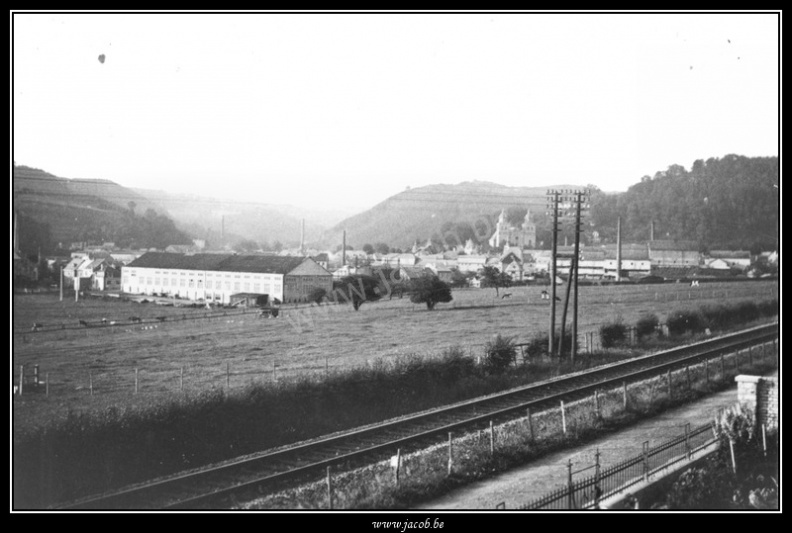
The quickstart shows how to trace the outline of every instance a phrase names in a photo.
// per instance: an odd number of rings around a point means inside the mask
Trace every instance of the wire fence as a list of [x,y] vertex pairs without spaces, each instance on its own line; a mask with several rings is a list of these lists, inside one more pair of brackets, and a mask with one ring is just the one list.
[[718,441],[712,424],[705,424],[691,430],[689,422],[684,433],[657,446],[650,448],[649,441],[644,442],[642,454],[605,468],[599,464],[599,452],[596,453],[597,461],[593,467],[595,473],[575,479],[571,461],[567,464],[568,474],[568,484],[522,506],[519,510],[554,509],[574,509],[597,508],[602,499],[618,493],[636,484],[648,481],[650,477],[660,471],[683,461],[690,461],[696,452]]

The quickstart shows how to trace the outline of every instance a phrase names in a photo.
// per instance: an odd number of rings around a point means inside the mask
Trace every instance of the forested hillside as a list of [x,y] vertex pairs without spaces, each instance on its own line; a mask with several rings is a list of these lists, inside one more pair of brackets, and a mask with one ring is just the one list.
[[679,165],[673,165],[664,171],[657,172],[653,177],[645,176],[623,194],[611,194],[595,193],[592,198],[591,221],[604,240],[615,242],[617,217],[622,216],[623,238],[627,241],[645,241],[649,239],[651,220],[655,223],[655,239],[685,239],[697,241],[702,249],[719,249],[774,250],[778,248],[779,214],[779,169],[777,157],[747,157],[735,155],[695,161],[689,171]]

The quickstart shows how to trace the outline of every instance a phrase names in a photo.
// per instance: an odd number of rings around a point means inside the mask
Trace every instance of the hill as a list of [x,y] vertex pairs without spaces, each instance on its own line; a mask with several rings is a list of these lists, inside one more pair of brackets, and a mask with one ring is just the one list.
[[645,241],[649,239],[650,223],[654,222],[656,239],[676,239],[695,240],[701,249],[740,249],[757,251],[778,249],[780,196],[778,187],[780,179],[778,157],[748,157],[731,154],[723,157],[695,161],[689,171],[680,165],[672,165],[668,169],[643,178],[624,193],[613,195],[595,194],[592,199],[592,223],[606,241],[615,241],[617,218],[622,217],[623,237],[628,241]]
[[451,185],[431,185],[404,191],[387,199],[369,210],[342,221],[326,233],[322,240],[323,244],[333,249],[341,243],[343,229],[347,231],[347,244],[359,248],[368,243],[384,242],[393,247],[407,249],[416,241],[425,241],[430,238],[438,242],[443,241],[453,245],[457,238],[463,242],[471,237],[476,242],[486,241],[494,230],[498,215],[504,209],[508,210],[509,218],[514,222],[521,222],[528,208],[535,216],[538,230],[537,239],[544,240],[542,232],[545,228],[546,193],[548,189],[573,189],[582,187],[569,185],[556,185],[549,187],[510,187],[483,181],[474,181]]
[[71,242],[115,242],[119,247],[162,248],[170,244],[190,244],[192,239],[190,235],[178,229],[162,207],[142,196],[109,180],[66,179],[35,168],[15,164],[13,175],[14,210],[18,213],[19,245],[22,252],[27,254],[36,253],[40,248],[43,253],[49,253],[57,249],[60,243],[66,248]]

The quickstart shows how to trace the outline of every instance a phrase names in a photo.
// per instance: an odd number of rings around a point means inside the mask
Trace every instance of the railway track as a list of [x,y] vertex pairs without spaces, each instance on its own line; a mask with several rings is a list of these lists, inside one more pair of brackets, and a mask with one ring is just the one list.
[[775,323],[685,346],[556,378],[481,398],[474,399],[327,437],[192,472],[177,475],[113,492],[61,505],[61,509],[186,509],[221,507],[238,495],[253,494],[271,484],[320,470],[330,465],[366,460],[380,460],[404,445],[417,446],[434,442],[449,431],[474,430],[488,427],[491,421],[499,422],[522,415],[528,407],[534,412],[557,406],[560,400],[571,401],[585,397],[597,390],[613,389],[631,383],[773,341],[779,336],[779,324]]

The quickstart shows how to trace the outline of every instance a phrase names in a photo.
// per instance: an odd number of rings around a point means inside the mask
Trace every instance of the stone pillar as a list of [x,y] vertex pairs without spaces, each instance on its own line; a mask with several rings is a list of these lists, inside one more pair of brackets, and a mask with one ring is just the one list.
[[747,406],[753,412],[758,425],[766,424],[768,430],[778,428],[778,378],[744,375],[739,375],[734,378],[738,385],[738,402]]

